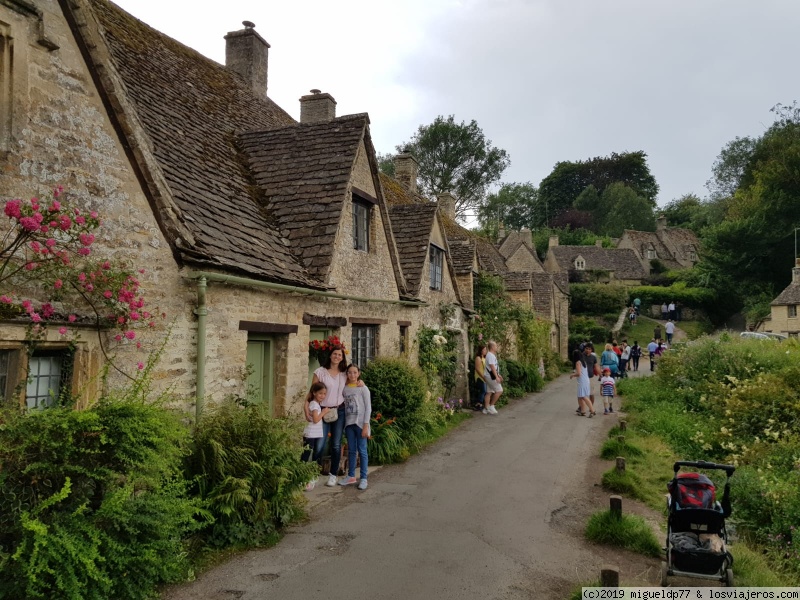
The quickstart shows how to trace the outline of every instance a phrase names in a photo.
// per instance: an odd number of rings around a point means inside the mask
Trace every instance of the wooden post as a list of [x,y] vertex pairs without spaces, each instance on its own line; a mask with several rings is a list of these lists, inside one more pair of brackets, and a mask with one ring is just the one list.
[[625,437],[624,435],[620,435],[616,437],[619,444],[624,444],[625,442]]
[[626,459],[623,457],[616,457],[616,469],[618,473],[623,473],[626,469]]
[[606,566],[601,569],[601,587],[619,587],[619,569],[615,567],[610,566]]
[[620,519],[622,515],[622,497],[618,495],[610,495],[610,511],[612,515]]
[[620,431],[626,431],[627,425],[627,421],[625,420],[620,420],[619,423],[619,427]]

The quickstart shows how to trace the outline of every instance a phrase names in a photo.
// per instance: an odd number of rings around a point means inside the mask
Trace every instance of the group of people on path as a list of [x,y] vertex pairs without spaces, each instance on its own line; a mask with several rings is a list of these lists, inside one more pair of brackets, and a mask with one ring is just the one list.
[[474,376],[478,392],[477,396],[482,404],[482,413],[486,415],[497,415],[496,404],[503,392],[502,382],[503,378],[501,374],[497,354],[498,346],[495,341],[491,340],[485,345],[478,345],[474,365]]
[[[331,465],[326,487],[334,487],[338,484],[344,486],[356,484],[359,490],[366,490],[368,486],[368,462],[367,443],[370,436],[371,398],[369,390],[360,378],[360,369],[355,363],[347,364],[343,347],[337,346],[331,352],[324,364],[314,371],[311,387],[304,405],[304,412],[307,423],[303,435],[304,450],[302,460],[320,463],[325,449],[325,442],[330,436]],[[346,436],[348,453],[347,474],[339,480],[337,476],[340,467],[342,436]],[[313,489],[319,479],[315,478],[306,485],[307,492]],[[360,478],[356,480],[355,473],[357,458],[360,465]]]

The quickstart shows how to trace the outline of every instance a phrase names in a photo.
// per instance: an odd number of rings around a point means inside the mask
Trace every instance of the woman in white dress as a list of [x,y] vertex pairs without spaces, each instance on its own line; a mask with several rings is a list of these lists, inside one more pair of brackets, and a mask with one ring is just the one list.
[[586,416],[590,418],[594,416],[590,399],[590,382],[588,370],[586,366],[581,359],[581,354],[577,349],[573,354],[573,360],[575,371],[569,377],[578,379],[577,393],[579,406],[579,416]]

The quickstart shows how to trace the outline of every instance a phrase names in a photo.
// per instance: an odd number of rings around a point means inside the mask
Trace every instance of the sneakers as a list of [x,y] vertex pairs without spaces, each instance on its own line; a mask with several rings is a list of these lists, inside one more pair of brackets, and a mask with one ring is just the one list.
[[490,414],[494,415],[498,414],[498,412],[494,405],[490,405],[492,406],[489,406],[488,410]]
[[614,412],[613,410],[613,406],[610,405],[609,408],[609,413],[613,413]]
[[339,485],[344,486],[355,484],[358,480],[354,477],[345,476],[339,481]]
[[608,415],[610,413],[609,409],[605,408],[603,413],[604,415]]
[[304,490],[308,492],[311,491],[315,488],[316,483],[316,479],[315,479],[308,482]]
[[492,414],[485,408],[481,410],[482,414],[487,415]]
[[368,486],[368,482],[367,479],[361,479],[358,484],[357,489],[362,490],[366,490]]
[[337,482],[337,478],[335,474],[330,474],[328,478],[328,480],[325,485],[328,487],[332,487],[336,486]]
[[592,418],[595,414],[594,412],[590,412],[587,416],[589,417],[587,418]]

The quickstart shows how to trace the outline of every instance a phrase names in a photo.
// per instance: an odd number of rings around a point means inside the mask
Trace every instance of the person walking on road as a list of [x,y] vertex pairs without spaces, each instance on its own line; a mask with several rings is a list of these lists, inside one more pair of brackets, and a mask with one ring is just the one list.
[[589,399],[590,391],[590,382],[588,370],[582,359],[583,358],[579,350],[574,350],[572,358],[575,371],[570,375],[570,379],[574,378],[578,378],[577,392],[579,408],[576,412],[579,416],[585,416],[590,417],[594,416],[593,408]]
[[665,325],[665,329],[667,341],[667,345],[671,346],[675,327],[674,322],[670,319]]
[[497,343],[492,340],[488,342],[488,351],[486,357],[486,368],[484,374],[484,378],[487,385],[487,391],[484,402],[483,414],[497,415],[496,403],[503,392],[502,384],[503,378],[499,371],[499,364],[497,356]]
[[633,346],[631,347],[630,358],[632,362],[633,371],[636,372],[638,371],[639,361],[642,354],[642,350],[637,341],[635,339]]
[[667,320],[667,319],[669,315],[668,310],[668,306],[665,302],[661,304],[661,308],[662,320]]
[[486,364],[486,360],[485,359],[488,351],[486,346],[482,344],[478,346],[475,358],[474,367],[474,376],[478,394],[475,396],[479,399],[475,404],[480,404],[479,408],[483,409],[484,407],[483,402],[487,392],[487,386],[485,378]]
[[662,339],[662,332],[660,324],[654,328],[654,334],[653,338],[657,341]]
[[658,345],[653,338],[647,347],[649,355],[650,371],[654,371],[655,365],[655,355]]
[[[595,400],[594,395],[591,390],[591,380],[596,376],[600,376],[600,369],[598,365],[598,357],[594,352],[594,348],[592,342],[587,342],[584,348],[583,359],[583,363],[586,365],[590,382],[589,399],[593,410]],[[580,412],[580,404],[577,411]]]
[[620,356],[620,377],[627,377],[627,372],[631,354],[631,348],[628,344],[626,340],[623,340],[622,345],[622,352]]
[[670,320],[675,321],[677,318],[676,305],[673,299],[668,306],[668,316]]

